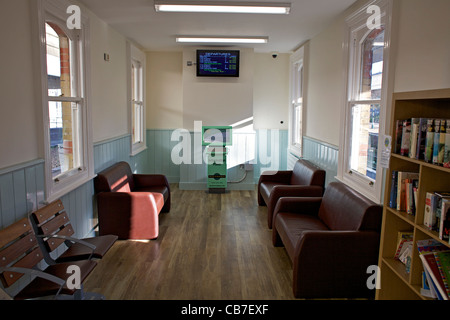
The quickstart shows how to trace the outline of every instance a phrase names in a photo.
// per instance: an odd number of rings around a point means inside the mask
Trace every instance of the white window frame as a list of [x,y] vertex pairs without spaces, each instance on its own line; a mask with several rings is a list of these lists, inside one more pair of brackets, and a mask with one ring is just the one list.
[[[289,114],[289,152],[300,158],[302,155],[302,150],[303,128],[302,124],[303,120],[303,111],[305,108],[305,68],[304,47],[301,47],[292,54],[290,58],[290,91]],[[297,108],[300,108],[299,120],[298,124],[294,123],[297,118],[295,114]],[[299,137],[299,143],[296,143],[295,138],[298,133]],[[299,64],[301,67],[301,73],[299,76]],[[294,132],[296,128],[299,131]]]
[[[45,198],[48,203],[61,197],[71,191],[86,183],[95,177],[94,170],[91,113],[89,102],[90,92],[90,71],[89,21],[88,17],[81,12],[80,16],[81,28],[69,30],[66,23],[70,15],[67,10],[71,3],[64,0],[37,0],[40,55],[40,77],[42,93],[44,150],[45,170],[45,189],[46,193]],[[45,27],[46,20],[56,23],[69,35],[77,39],[77,56],[75,57],[77,66],[77,92],[76,97],[62,97],[58,98],[54,97],[49,98],[48,94],[46,32]],[[52,165],[50,147],[49,112],[48,101],[61,101],[76,102],[79,106],[80,110],[79,115],[78,129],[75,133],[75,143],[79,153],[79,166],[56,177],[52,177]]]
[[[146,97],[146,55],[139,48],[128,42],[129,62],[129,86],[129,115],[130,123],[131,145],[131,157],[147,149],[146,138],[146,103],[145,105]],[[138,77],[135,86],[137,93],[138,99],[133,99],[132,86],[132,65],[139,68]],[[138,130],[138,135],[142,138],[138,141],[133,141],[133,130]],[[135,112],[133,112],[133,108],[136,108]]]
[[377,161],[376,179],[374,180],[350,169],[350,161],[352,146],[352,106],[357,102],[363,102],[355,99],[355,86],[360,78],[361,55],[358,53],[360,44],[354,44],[353,32],[366,28],[368,32],[370,31],[367,25],[369,18],[374,14],[370,10],[368,13],[368,7],[372,5],[378,6],[381,10],[381,25],[385,27],[384,41],[383,66],[381,99],[376,101],[370,100],[364,100],[364,104],[380,103],[380,117],[377,159],[381,159],[381,154],[383,139],[386,131],[388,116],[387,111],[388,99],[388,94],[391,90],[389,82],[389,61],[391,42],[391,38],[392,0],[374,0],[369,2],[346,19],[346,38],[344,42],[344,50],[346,79],[345,84],[345,99],[341,117],[343,130],[341,130],[339,159],[337,179],[343,182],[364,195],[368,198],[377,203],[382,203],[382,196],[384,172],[381,166],[381,161]]

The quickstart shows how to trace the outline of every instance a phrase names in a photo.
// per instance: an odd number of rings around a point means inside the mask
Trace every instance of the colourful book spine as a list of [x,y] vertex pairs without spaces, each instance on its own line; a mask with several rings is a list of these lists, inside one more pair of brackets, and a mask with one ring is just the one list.
[[434,119],[428,119],[427,124],[427,131],[426,133],[425,144],[424,161],[431,163],[432,161],[433,152],[434,134]]
[[450,298],[450,251],[446,251],[442,252],[434,252],[435,260],[444,283],[444,287],[448,297]]
[[434,126],[434,131],[435,131],[434,135],[433,148],[432,163],[434,164],[438,164],[439,146],[440,137],[440,133],[441,125],[440,127],[441,120],[439,119],[435,119]]
[[419,125],[419,134],[417,142],[417,146],[416,159],[423,160],[424,160],[425,156],[425,143],[426,139],[427,127],[428,119],[426,118],[420,118]]
[[438,163],[439,165],[443,165],[444,161],[445,146],[446,134],[446,120],[441,120],[440,125],[440,132],[438,150]]
[[409,154],[410,143],[411,129],[411,119],[407,119],[403,121],[402,134],[401,147],[400,151],[400,155],[404,156],[408,156]]
[[445,138],[444,155],[443,166],[447,168],[450,168],[450,120],[446,120],[446,131]]

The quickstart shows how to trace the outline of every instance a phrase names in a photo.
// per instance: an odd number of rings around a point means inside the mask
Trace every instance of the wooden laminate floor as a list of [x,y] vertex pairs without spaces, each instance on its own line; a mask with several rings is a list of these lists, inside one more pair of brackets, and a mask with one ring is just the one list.
[[102,293],[107,299],[132,300],[160,299],[164,300],[179,299],[235,299],[294,299],[292,292],[292,265],[284,248],[274,247],[271,242],[271,231],[267,227],[267,207],[258,207],[256,191],[233,191],[223,194],[210,194],[204,191],[192,191],[180,190],[177,185],[172,185],[172,211],[160,215],[160,234],[157,240],[147,242],[125,241],[118,241],[98,264],[85,283],[85,290]]

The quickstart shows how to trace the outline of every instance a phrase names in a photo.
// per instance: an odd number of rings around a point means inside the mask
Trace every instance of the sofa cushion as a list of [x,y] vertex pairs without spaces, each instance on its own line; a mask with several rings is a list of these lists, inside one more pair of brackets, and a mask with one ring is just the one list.
[[329,228],[319,219],[315,216],[312,216],[304,214],[291,213],[287,213],[279,212],[277,216],[275,223],[276,229],[285,247],[287,252],[292,260],[295,255],[295,250],[298,241],[304,231],[315,230],[313,231],[324,230],[329,230]]
[[319,212],[319,218],[332,230],[348,231],[353,230],[368,230],[379,231],[381,224],[381,213],[382,207],[376,204],[349,187],[342,183],[336,182],[331,182],[328,186],[324,194],[322,203]]
[[[147,187],[135,188],[134,192],[150,192],[154,194],[161,194],[161,200],[162,198],[163,204],[167,201],[169,197],[169,189],[165,186],[150,186],[152,187]],[[156,200],[157,198],[157,196],[155,195],[154,195]]]

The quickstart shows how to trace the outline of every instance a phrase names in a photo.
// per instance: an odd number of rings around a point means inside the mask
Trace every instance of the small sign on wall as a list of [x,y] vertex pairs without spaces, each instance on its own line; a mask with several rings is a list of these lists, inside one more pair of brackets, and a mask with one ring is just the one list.
[[380,164],[382,168],[389,168],[390,157],[391,155],[391,151],[392,137],[387,135],[386,134],[383,138],[383,143],[381,151],[381,155]]

